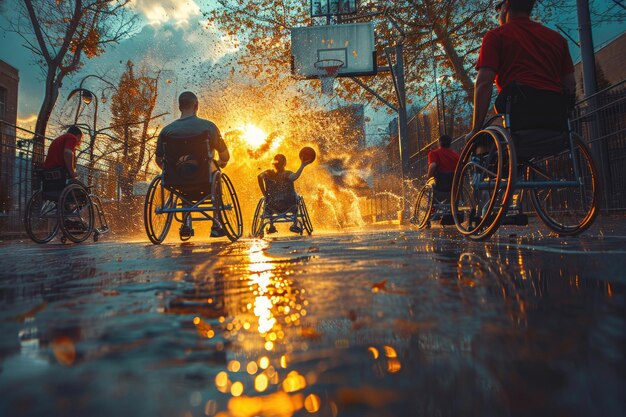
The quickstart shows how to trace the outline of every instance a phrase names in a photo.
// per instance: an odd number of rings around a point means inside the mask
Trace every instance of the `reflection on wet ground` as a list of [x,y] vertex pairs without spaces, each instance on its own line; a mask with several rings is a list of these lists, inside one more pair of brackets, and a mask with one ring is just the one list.
[[222,417],[357,416],[625,416],[626,368],[626,237],[616,229],[610,235],[597,233],[571,240],[539,235],[499,237],[484,245],[465,241],[449,230],[380,230],[299,238],[284,237],[269,241],[247,239],[234,244],[208,242],[155,246],[140,241],[128,243],[108,242],[73,246],[14,244],[0,246],[0,416],[217,416]]

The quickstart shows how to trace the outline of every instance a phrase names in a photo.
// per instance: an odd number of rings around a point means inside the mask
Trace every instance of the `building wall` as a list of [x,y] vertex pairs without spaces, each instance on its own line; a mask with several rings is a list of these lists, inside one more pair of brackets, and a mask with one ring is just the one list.
[[[626,79],[626,53],[623,52],[626,50],[626,31],[624,33],[609,43],[597,50],[595,54],[598,88],[599,90],[615,84]],[[577,84],[577,97],[580,99],[584,97],[582,75],[582,62],[575,63],[575,76]]]
[[0,216],[6,215],[11,207],[11,193],[13,181],[13,171],[15,156],[15,127],[17,120],[18,90],[19,78],[18,70],[3,61],[0,60]]

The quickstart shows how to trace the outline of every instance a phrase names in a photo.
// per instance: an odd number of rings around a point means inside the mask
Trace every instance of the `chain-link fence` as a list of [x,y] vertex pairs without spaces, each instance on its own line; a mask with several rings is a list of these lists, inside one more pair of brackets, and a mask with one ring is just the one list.
[[[119,233],[141,232],[142,228],[142,209],[147,183],[157,173],[144,163],[138,171],[123,155],[114,153],[91,156],[89,152],[83,149],[78,154],[76,170],[79,178],[83,183],[91,185],[93,193],[98,195],[101,199],[106,213],[113,230]],[[35,173],[33,160],[42,161],[41,155],[35,155],[34,132],[0,121],[0,237],[5,238],[24,236],[23,214],[34,188],[38,186],[38,179]],[[53,139],[44,137],[44,150],[48,148]],[[89,144],[88,138],[83,138],[83,148]],[[145,144],[153,148],[155,144]]]
[[[571,120],[573,131],[581,135],[591,148],[597,166],[601,173],[603,199],[602,204],[602,210],[626,210],[626,169],[624,169],[626,161],[626,79],[578,103],[573,113]],[[411,159],[411,172],[415,174],[416,181],[424,183],[427,170],[427,155],[429,150],[436,147],[440,131],[431,130],[432,134],[430,138],[423,136],[418,139],[425,144]],[[454,139],[451,147],[460,153],[464,143],[464,137],[462,133],[469,131],[469,127],[456,123],[458,129],[452,130]]]

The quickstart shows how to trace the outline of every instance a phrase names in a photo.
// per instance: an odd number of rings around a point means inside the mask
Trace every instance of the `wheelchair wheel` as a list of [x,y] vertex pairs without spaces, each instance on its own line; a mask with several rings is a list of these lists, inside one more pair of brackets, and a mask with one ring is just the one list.
[[423,229],[428,225],[429,219],[432,211],[433,203],[433,187],[429,185],[424,185],[420,191],[416,200],[414,208],[413,215],[411,222],[416,225],[418,229]]
[[302,223],[306,232],[309,236],[313,233],[313,228],[311,220],[304,200],[302,197],[299,197],[298,202],[298,208],[299,212],[302,216]]
[[59,198],[58,207],[58,216],[59,226],[64,237],[75,243],[79,243],[84,241],[90,237],[94,229],[94,206],[87,190],[83,186],[76,184],[71,184],[64,189]]
[[459,232],[474,240],[484,240],[490,237],[498,228],[507,211],[515,186],[517,169],[515,151],[510,142],[508,132],[499,127],[491,127],[481,131],[469,140],[462,152],[455,173],[452,186],[451,208],[455,224]]
[[[568,187],[530,190],[531,201],[535,211],[545,225],[561,236],[571,236],[579,234],[589,228],[599,213],[600,201],[600,187],[599,176],[588,147],[578,135],[573,135],[573,150],[571,154],[569,150],[556,157],[543,162],[541,167],[530,167],[527,173],[530,181],[544,181],[548,180],[567,181],[579,181],[580,185],[576,187]],[[573,165],[577,163],[578,177],[577,179]]]
[[239,239],[243,233],[243,222],[241,210],[236,192],[230,178],[224,173],[216,176],[217,181],[213,181],[216,186],[213,195],[216,196],[216,200],[218,208],[217,214],[221,222],[227,237],[233,242]]
[[259,201],[256,207],[253,219],[252,226],[252,237],[263,238],[263,226],[264,228],[262,216],[264,211],[265,199],[263,196]]
[[58,232],[59,226],[57,212],[57,204],[55,201],[45,200],[42,197],[42,192],[39,190],[34,193],[30,199],[27,206],[24,221],[27,234],[35,243],[43,244],[52,240]]
[[176,200],[171,192],[167,190],[162,190],[162,179],[160,175],[153,179],[148,189],[145,200],[144,209],[144,226],[148,237],[153,244],[161,244],[169,232],[173,217],[173,213],[156,213],[156,208],[175,208]]

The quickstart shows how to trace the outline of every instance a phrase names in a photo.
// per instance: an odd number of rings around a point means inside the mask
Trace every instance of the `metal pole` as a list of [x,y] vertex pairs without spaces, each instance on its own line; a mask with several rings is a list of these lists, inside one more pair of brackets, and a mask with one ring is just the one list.
[[399,144],[402,172],[403,213],[401,223],[410,218],[409,188],[407,183],[409,179],[409,153],[408,122],[406,104],[405,77],[403,53],[403,44],[399,43],[395,46],[396,52],[396,57],[395,74],[397,85],[397,93],[399,102],[398,109],[398,120]]
[[583,80],[584,96],[590,97],[586,113],[591,116],[589,119],[589,132],[591,137],[587,138],[590,143],[591,149],[594,157],[599,166],[600,176],[602,180],[605,208],[609,208],[609,198],[612,194],[612,183],[609,171],[608,149],[604,140],[596,140],[603,134],[599,121],[600,114],[597,111],[598,107],[596,94],[597,90],[597,85],[595,59],[589,5],[588,0],[576,0],[577,8],[581,54],[581,60]]
[[597,89],[594,51],[591,26],[588,0],[576,0],[577,4],[577,10],[578,16],[580,44],[584,92],[586,98],[596,93]]

